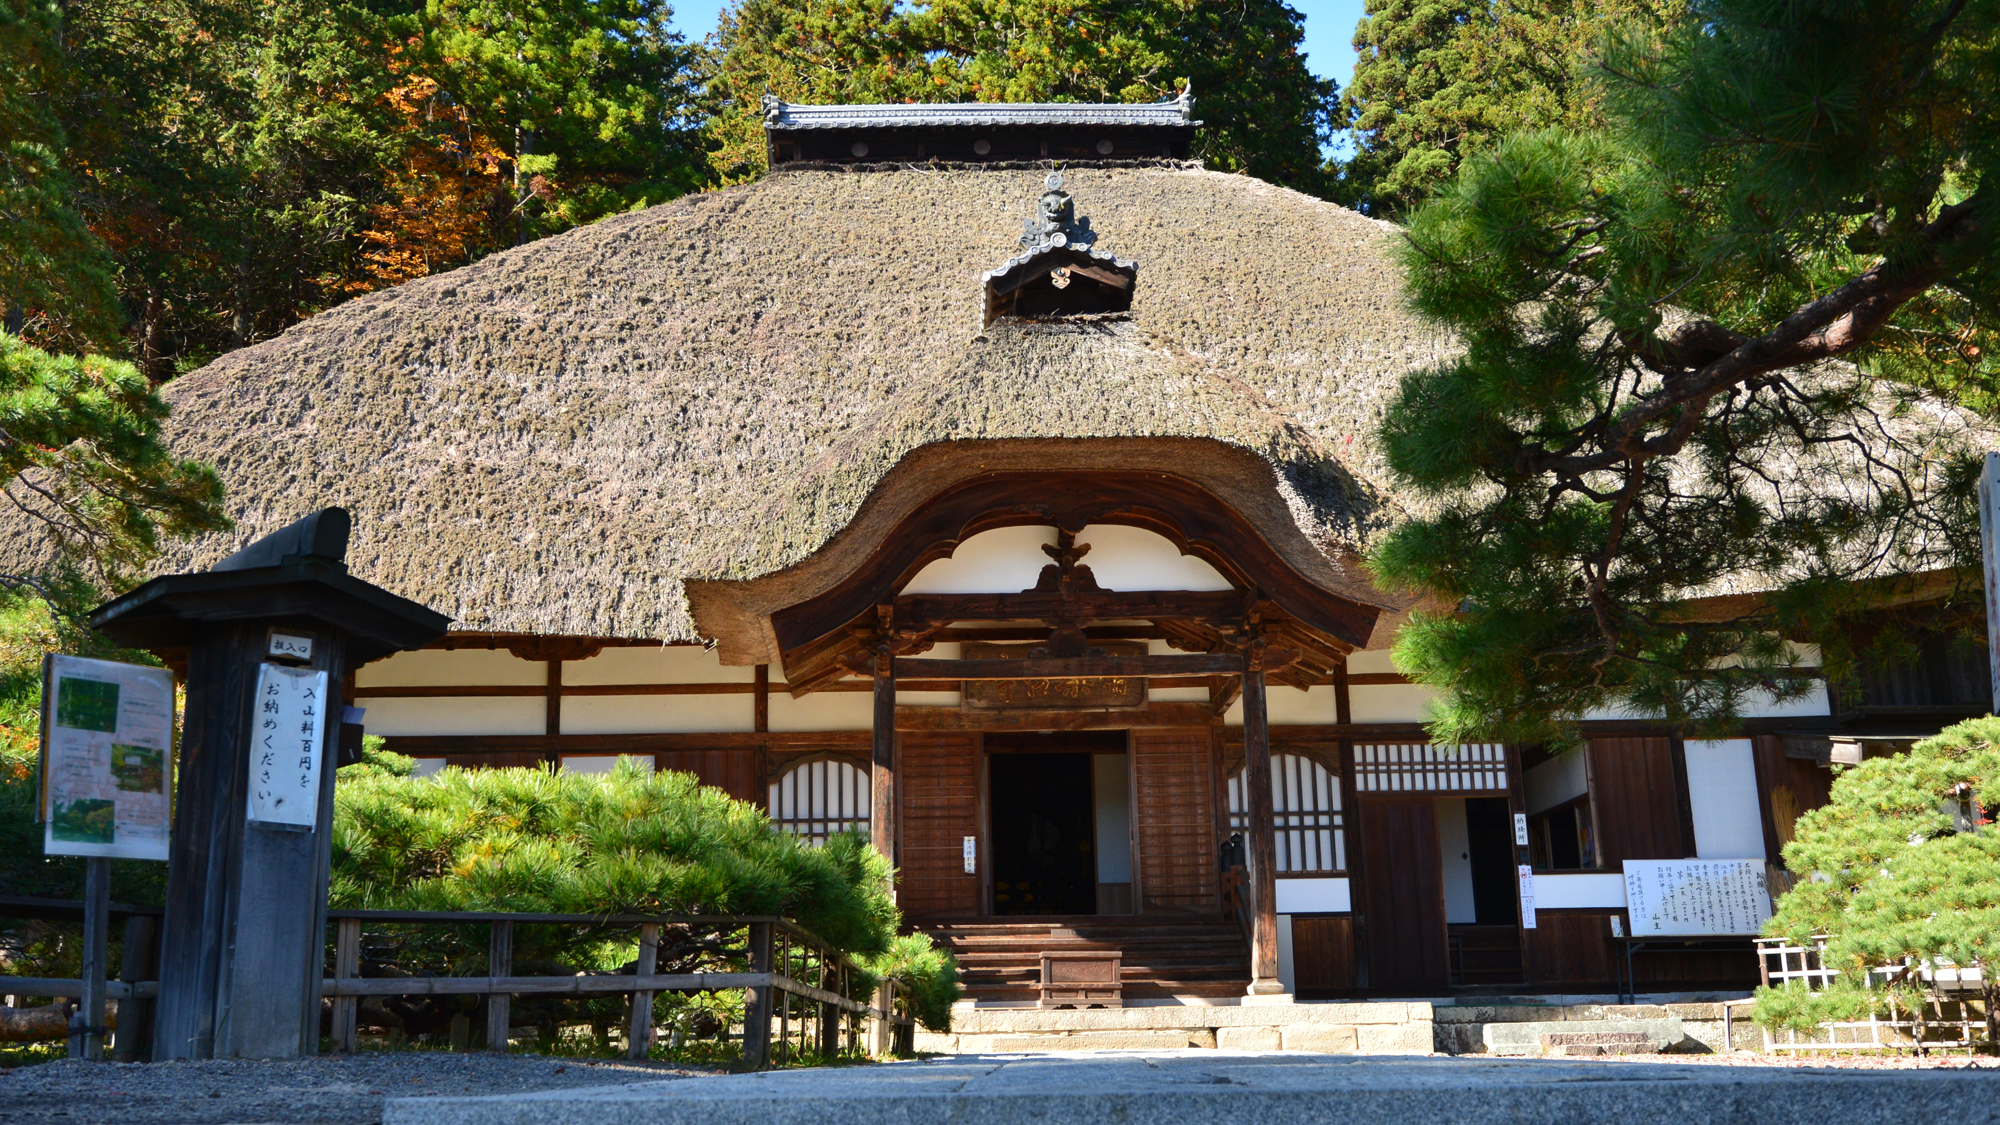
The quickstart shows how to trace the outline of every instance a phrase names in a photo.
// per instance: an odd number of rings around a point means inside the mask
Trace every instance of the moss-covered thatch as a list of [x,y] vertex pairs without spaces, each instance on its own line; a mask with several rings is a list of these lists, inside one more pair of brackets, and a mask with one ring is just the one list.
[[[1399,375],[1449,346],[1402,308],[1389,225],[1246,177],[1164,167],[1073,170],[1066,184],[1108,250],[1141,263],[1131,318],[1062,326],[1003,325],[981,332],[981,273],[1007,259],[1043,185],[1038,171],[795,172],[612,219],[344,305],[168,385],[176,452],[213,461],[227,483],[237,534],[173,548],[160,571],[208,565],[239,543],[321,505],[344,504],[356,517],[350,564],[357,575],[453,615],[458,629],[694,639],[699,633],[681,588],[684,578],[747,578],[800,563],[846,526],[889,470],[914,449],[938,443],[1045,438],[1213,438],[1269,465],[1267,489],[1290,537],[1336,558],[1354,550],[1393,513],[1368,434]],[[17,534],[0,551],[29,550]]]

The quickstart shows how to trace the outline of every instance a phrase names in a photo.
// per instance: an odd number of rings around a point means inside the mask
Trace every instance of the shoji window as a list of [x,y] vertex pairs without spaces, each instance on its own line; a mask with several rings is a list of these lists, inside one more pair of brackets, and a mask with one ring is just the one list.
[[[1325,873],[1346,871],[1344,825],[1339,778],[1316,760],[1298,754],[1276,753],[1271,758],[1272,788],[1277,872],[1283,874]],[[1239,769],[1228,782],[1231,831],[1245,831],[1248,824],[1243,770]]]
[[871,798],[869,771],[843,758],[822,758],[798,762],[787,769],[770,785],[768,806],[773,823],[783,831],[804,837],[816,847],[834,834],[848,830],[868,830]]
[[1504,745],[1496,743],[1463,744],[1454,746],[1413,743],[1359,744],[1354,747],[1355,788],[1358,794],[1501,795],[1509,789]]

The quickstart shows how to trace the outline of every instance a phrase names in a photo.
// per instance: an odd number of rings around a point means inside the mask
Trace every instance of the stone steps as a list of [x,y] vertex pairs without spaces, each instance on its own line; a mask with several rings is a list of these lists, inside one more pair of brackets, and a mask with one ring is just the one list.
[[953,952],[961,970],[961,984],[970,999],[992,1002],[1033,1001],[1037,996],[1042,952],[1120,952],[1125,997],[1134,1000],[1180,997],[1219,999],[1244,995],[1250,978],[1248,948],[1233,920],[1217,916],[1144,915],[929,919],[914,925]]

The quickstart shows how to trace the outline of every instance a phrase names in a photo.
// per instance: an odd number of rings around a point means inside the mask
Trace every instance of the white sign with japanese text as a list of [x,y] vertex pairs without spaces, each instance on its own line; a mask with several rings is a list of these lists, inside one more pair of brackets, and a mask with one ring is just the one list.
[[45,822],[44,851],[46,855],[70,855],[167,861],[168,850],[175,695],[171,672],[164,669],[52,654],[45,658],[42,757],[42,818]]
[[249,757],[248,816],[249,821],[311,829],[315,824],[319,798],[319,771],[324,749],[325,713],[328,683],[327,673],[261,663],[252,723],[251,752]]
[[1531,865],[1518,865],[1518,872],[1521,924],[1523,929],[1536,929],[1537,925],[1533,869]]
[[1763,859],[1653,861],[1629,859],[1623,862],[1631,936],[1635,938],[1659,936],[1744,936],[1757,934],[1772,912]]

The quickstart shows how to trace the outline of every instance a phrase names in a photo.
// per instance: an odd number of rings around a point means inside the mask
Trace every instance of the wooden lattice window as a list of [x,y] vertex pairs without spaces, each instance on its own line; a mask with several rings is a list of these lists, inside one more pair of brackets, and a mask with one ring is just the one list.
[[839,758],[818,758],[799,762],[786,769],[769,787],[769,812],[772,823],[782,831],[803,837],[816,848],[834,834],[847,830],[868,831],[871,799],[869,771],[848,760]]
[[1413,743],[1384,744],[1357,744],[1354,749],[1354,779],[1357,793],[1374,795],[1403,793],[1445,795],[1472,794],[1498,795],[1509,791],[1505,746],[1498,743],[1461,744],[1453,746]]
[[[1278,753],[1271,756],[1272,797],[1277,868],[1279,874],[1328,873],[1345,871],[1344,817],[1338,776],[1317,761],[1300,754]],[[1243,771],[1239,769],[1229,780],[1228,795],[1231,831],[1244,831],[1248,825]]]

